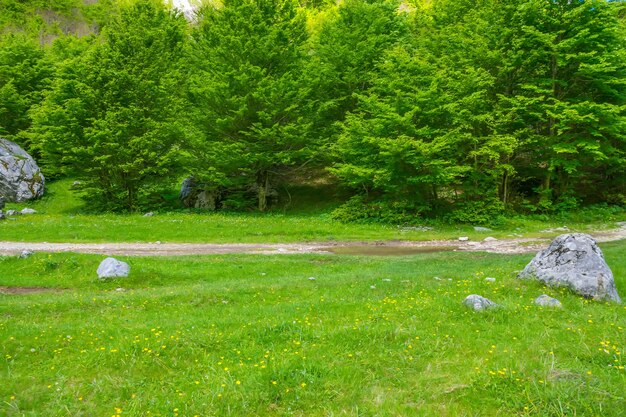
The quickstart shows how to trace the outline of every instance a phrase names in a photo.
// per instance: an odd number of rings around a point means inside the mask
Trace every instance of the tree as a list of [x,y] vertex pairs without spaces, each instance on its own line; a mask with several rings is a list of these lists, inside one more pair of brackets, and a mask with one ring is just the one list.
[[624,9],[623,4],[600,1],[574,1],[558,0],[547,3],[534,0],[529,0],[514,9],[511,15],[511,37],[507,44],[506,61],[512,63],[503,75],[509,80],[509,87],[502,93],[501,110],[508,120],[514,121],[509,127],[514,134],[523,138],[524,145],[520,150],[517,163],[522,177],[526,177],[529,184],[533,184],[540,197],[539,209],[550,209],[554,204],[571,198],[593,200],[603,200],[624,192],[626,136],[624,132],[626,95],[626,67],[623,28],[618,16]]
[[453,13],[449,10],[439,10],[435,7],[430,17],[420,10],[413,18],[411,34],[404,38],[398,38],[396,46],[385,53],[373,72],[372,87],[365,93],[356,95],[359,100],[357,109],[347,117],[336,150],[339,159],[332,170],[345,183],[360,186],[375,198],[396,202],[403,201],[417,212],[437,212],[449,205],[480,204],[479,211],[501,206],[498,200],[501,177],[510,169],[506,162],[516,145],[514,138],[496,130],[493,113],[494,97],[492,89],[494,78],[489,71],[496,61],[490,48],[489,23],[480,14],[484,10]]
[[195,69],[192,79],[191,100],[196,110],[195,119],[200,138],[192,144],[196,170],[195,175],[217,187],[244,188],[252,185],[256,191],[258,210],[263,211],[268,207],[268,194],[276,178],[303,161],[310,150],[306,134],[306,123],[300,110],[305,87],[301,84],[301,72],[304,55],[303,45],[307,37],[304,16],[291,0],[227,0],[220,6],[208,6],[201,10],[199,24],[194,34],[190,52]]
[[339,133],[339,122],[343,121],[348,113],[355,110],[357,106],[357,95],[365,92],[372,86],[377,69],[377,65],[387,50],[404,37],[408,30],[406,14],[398,11],[399,1],[381,0],[347,0],[319,15],[310,42],[310,56],[305,73],[307,77],[307,84],[310,85],[309,112],[312,123],[312,135],[322,138],[327,143],[333,143]]
[[0,135],[16,140],[23,145],[28,145],[24,140],[23,134],[30,126],[31,122],[28,112],[33,105],[41,101],[44,90],[48,87],[52,73],[49,62],[45,59],[44,50],[33,40],[22,34],[8,34],[0,39]]
[[595,201],[624,199],[624,115],[626,70],[623,27],[618,18],[623,5],[615,3],[529,0],[524,2],[437,0],[431,8],[414,13],[411,35],[386,53],[376,66],[370,89],[355,96],[359,104],[342,125],[342,133],[335,149],[338,159],[333,169],[343,182],[380,199],[403,201],[410,206],[440,210],[449,205],[456,209],[451,218],[467,221],[486,221],[507,205],[529,206],[522,198],[530,198],[536,208],[547,210],[571,207],[579,199],[591,199],[600,184],[612,184],[613,198],[606,194]]
[[151,186],[163,181],[175,166],[178,148],[183,136],[183,122],[179,119],[185,82],[181,61],[185,36],[185,20],[179,15],[149,1],[140,1],[130,7],[122,9],[119,17],[104,29],[101,42],[95,42],[83,53],[66,61],[60,68],[52,88],[41,105],[34,112],[34,139],[40,148],[47,166],[59,165],[65,173],[81,179],[87,196],[94,205],[104,209],[119,210],[134,210],[144,205]]

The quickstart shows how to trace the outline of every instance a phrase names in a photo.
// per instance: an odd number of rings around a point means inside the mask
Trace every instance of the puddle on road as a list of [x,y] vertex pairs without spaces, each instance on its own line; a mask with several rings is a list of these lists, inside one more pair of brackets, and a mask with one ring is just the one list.
[[418,254],[443,252],[456,250],[457,248],[453,246],[387,246],[370,246],[365,245],[361,246],[341,246],[326,248],[322,250],[336,254],[347,255],[381,256],[402,256]]

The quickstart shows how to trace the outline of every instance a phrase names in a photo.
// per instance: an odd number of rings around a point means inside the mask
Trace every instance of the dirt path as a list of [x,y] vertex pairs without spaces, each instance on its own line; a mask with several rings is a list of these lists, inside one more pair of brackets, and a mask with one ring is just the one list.
[[[550,238],[511,238],[486,242],[482,241],[437,240],[431,241],[392,241],[356,242],[285,243],[281,244],[207,244],[173,243],[60,243],[0,242],[0,255],[16,255],[25,250],[37,252],[72,252],[111,255],[140,256],[169,256],[223,254],[278,254],[333,253],[376,255],[398,255],[424,252],[447,251],[461,251],[501,253],[534,253],[546,247],[550,243]],[[605,242],[626,239],[626,224],[620,228],[601,232],[591,233],[599,242]]]

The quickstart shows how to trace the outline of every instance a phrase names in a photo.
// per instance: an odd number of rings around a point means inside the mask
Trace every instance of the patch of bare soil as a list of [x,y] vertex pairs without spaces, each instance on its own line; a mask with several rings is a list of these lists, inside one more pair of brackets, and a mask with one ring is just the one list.
[[16,294],[16,295],[37,293],[48,292],[57,292],[62,290],[54,288],[38,287],[25,287],[15,286],[17,287],[0,286],[0,294]]
[[[126,256],[167,256],[229,254],[290,254],[323,253],[340,253],[360,255],[405,255],[416,253],[447,251],[461,251],[511,254],[534,253],[547,247],[551,240],[550,238],[509,238],[493,241],[469,241],[447,240],[419,241],[399,241],[395,240],[368,242],[339,242],[264,244],[201,244],[179,243],[58,243],[0,242],[0,255],[17,255],[26,250],[37,252],[71,252]],[[589,232],[600,242],[605,242],[626,239],[626,226],[616,229],[599,232]]]

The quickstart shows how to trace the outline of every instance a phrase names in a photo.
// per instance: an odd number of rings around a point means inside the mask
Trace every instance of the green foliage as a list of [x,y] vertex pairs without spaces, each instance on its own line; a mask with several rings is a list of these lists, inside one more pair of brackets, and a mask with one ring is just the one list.
[[311,38],[310,45],[311,51],[306,70],[307,83],[310,89],[309,108],[313,134],[320,137],[327,143],[331,142],[338,136],[338,127],[335,123],[343,121],[348,113],[356,108],[357,100],[356,94],[365,92],[372,84],[377,64],[387,49],[404,37],[408,29],[405,15],[397,12],[398,2],[385,0],[368,1],[356,0],[349,0],[340,3],[334,8],[321,15]]
[[581,200],[595,200],[599,193],[622,191],[624,183],[624,116],[626,65],[624,60],[623,23],[618,19],[622,4],[599,1],[581,2],[556,1],[549,4],[537,1],[528,1],[524,7],[509,6],[508,16],[514,23],[504,37],[510,47],[505,51],[504,62],[508,64],[502,68],[500,77],[506,77],[509,85],[501,94],[501,110],[510,123],[506,128],[523,139],[516,165],[521,176],[534,176],[542,179],[539,205],[548,205],[573,192]]
[[46,167],[55,166],[63,172],[77,177],[82,181],[86,198],[93,202],[93,206],[108,210],[134,210],[145,204],[148,187],[170,174],[176,165],[178,149],[183,137],[183,122],[179,119],[183,106],[181,99],[184,90],[181,61],[184,38],[184,19],[148,2],[140,2],[122,11],[121,16],[109,25],[103,33],[103,42],[92,43],[85,52],[62,63],[52,87],[41,106],[34,113],[35,122],[33,139],[41,150]]
[[476,201],[466,201],[458,203],[454,211],[445,216],[445,220],[454,223],[463,223],[487,225],[497,226],[502,220],[504,212],[504,205],[500,199],[491,197]]
[[24,34],[8,34],[0,38],[0,135],[17,141],[26,146],[23,136],[25,131],[30,127],[31,122],[28,112],[33,105],[41,101],[43,92],[48,85],[53,74],[50,64],[45,58],[43,48]]
[[[507,206],[514,207],[518,199],[528,199],[537,210],[555,212],[574,209],[583,201],[598,200],[597,187],[601,186],[614,195],[622,193],[624,182],[624,116],[626,68],[621,22],[617,19],[622,6],[604,2],[543,2],[531,0],[526,3],[459,2],[440,0],[427,13],[430,18],[413,19],[412,36],[386,51],[384,58],[378,62],[370,88],[358,96],[358,106],[344,121],[340,138],[334,148],[337,159],[331,170],[344,183],[357,191],[382,193],[389,199],[434,207],[437,213],[452,205],[454,213],[446,217],[460,221],[487,222]],[[532,188],[523,186],[535,182]]]
[[302,183],[302,171],[331,173],[340,185],[380,206],[380,213],[363,207],[359,211],[391,221],[402,211],[482,223],[500,211],[555,214],[598,203],[626,204],[626,27],[623,2],[553,0],[463,0],[404,1],[386,0],[307,1],[233,0],[206,2],[193,23],[168,13],[162,0],[30,1],[3,0],[0,16],[0,134],[16,140],[39,158],[49,179],[68,174],[82,178],[85,194],[96,208],[113,210],[171,206],[172,190],[182,175],[192,175],[208,189],[221,191],[218,208],[267,211],[287,183],[314,186],[326,180],[324,173]]
[[420,213],[425,211],[425,208],[412,206],[403,201],[395,202],[391,201],[367,201],[361,196],[355,196],[350,199],[344,204],[331,212],[332,219],[343,223],[376,223],[406,225],[412,225],[421,223]]
[[[216,186],[239,189],[254,187],[258,200],[258,207],[261,212],[268,207],[268,196],[277,176],[284,175],[285,171],[306,160],[315,146],[304,133],[306,122],[300,111],[304,87],[301,82],[301,66],[304,55],[303,45],[307,37],[304,17],[292,0],[278,1],[227,0],[220,7],[208,6],[201,10],[199,25],[194,32],[190,53],[194,67],[191,84],[191,100],[195,107],[194,116],[199,136],[192,142],[192,169],[197,177]],[[246,201],[233,194],[230,199],[240,205],[246,205]]]

